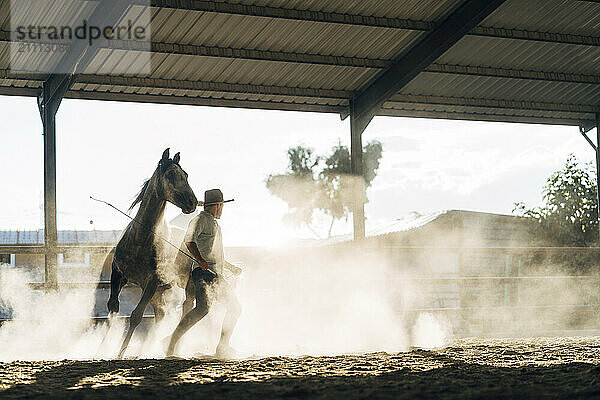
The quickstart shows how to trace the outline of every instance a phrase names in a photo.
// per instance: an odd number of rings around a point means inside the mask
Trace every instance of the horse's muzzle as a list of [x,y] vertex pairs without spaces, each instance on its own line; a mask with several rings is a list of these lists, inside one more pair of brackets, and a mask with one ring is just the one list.
[[197,205],[197,201],[195,198],[190,200],[185,208],[182,208],[182,212],[185,214],[189,214],[193,213],[196,209]]

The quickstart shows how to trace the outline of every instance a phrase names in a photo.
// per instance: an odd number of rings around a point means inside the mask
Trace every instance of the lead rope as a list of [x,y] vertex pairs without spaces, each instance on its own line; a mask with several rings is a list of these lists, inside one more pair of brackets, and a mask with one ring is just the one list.
[[158,238],[164,241],[179,251],[179,252],[195,262],[198,261],[191,255],[161,236],[155,232],[146,227],[146,226],[118,208],[111,204],[103,200],[94,198],[95,197],[90,196],[90,200],[91,199],[97,202],[103,203],[109,206],[125,216],[142,227],[145,231],[149,232]]

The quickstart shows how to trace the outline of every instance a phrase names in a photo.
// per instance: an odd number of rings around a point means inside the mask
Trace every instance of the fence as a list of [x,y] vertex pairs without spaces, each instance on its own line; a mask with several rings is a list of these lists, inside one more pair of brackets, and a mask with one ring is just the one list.
[[[560,247],[422,247],[384,246],[370,249],[393,258],[417,256],[425,259],[445,254],[456,260],[456,268],[452,273],[439,274],[432,268],[421,270],[419,274],[399,275],[395,283],[400,294],[407,287],[420,292],[425,302],[400,309],[408,314],[431,313],[449,322],[455,332],[465,334],[509,334],[516,332],[524,334],[567,332],[588,332],[600,330],[600,291],[596,291],[600,279],[600,275],[552,275],[532,276],[525,273],[521,258],[535,254],[553,255],[558,254],[600,254],[600,248]],[[470,272],[465,267],[467,258],[477,256],[494,257],[496,265],[504,259],[504,273],[487,276]],[[114,247],[110,244],[93,246],[65,245],[58,247],[58,252],[63,254],[78,253],[93,254],[102,258]],[[105,292],[111,284],[107,279],[93,282],[58,282],[58,289],[63,290],[90,288]],[[0,245],[0,254],[43,255],[45,251],[44,246],[14,246]],[[48,287],[45,282],[35,282],[29,284],[33,290],[55,290],[54,286]],[[345,246],[339,246],[332,251],[344,251]],[[102,320],[104,315],[96,315],[95,320]],[[482,264],[491,260],[480,257]]]

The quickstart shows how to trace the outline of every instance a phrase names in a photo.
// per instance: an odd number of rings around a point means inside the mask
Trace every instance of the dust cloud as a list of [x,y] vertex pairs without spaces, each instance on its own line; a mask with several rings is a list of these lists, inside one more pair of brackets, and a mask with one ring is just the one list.
[[[471,251],[484,243],[484,229],[471,228],[456,241],[456,231],[441,222],[437,228],[425,227],[420,236],[413,231],[410,237],[431,248],[425,251],[406,251],[390,245],[384,240],[368,240],[360,245],[350,242],[313,244],[299,247],[226,249],[226,258],[245,270],[238,278],[225,272],[225,279],[233,286],[242,305],[242,313],[231,342],[241,358],[272,356],[330,355],[372,352],[397,353],[416,347],[428,349],[442,347],[462,336],[528,336],[553,335],[576,331],[581,332],[598,326],[598,316],[593,306],[600,303],[594,279],[571,278],[569,257],[559,263],[556,258],[537,254],[509,254]],[[11,310],[13,320],[0,324],[0,361],[115,358],[125,327],[125,319],[119,319],[112,325],[89,323],[94,309],[106,310],[105,299],[94,289],[51,292],[32,290],[27,283],[36,279],[17,268],[0,269],[0,296],[3,308]],[[180,320],[183,289],[176,287],[164,294],[169,308],[165,319],[159,326],[148,320],[138,328],[125,357],[164,358],[164,342]],[[214,355],[225,310],[216,298],[209,314],[183,337],[175,353],[182,357],[201,357]],[[87,276],[77,276],[79,281],[98,282],[99,270],[91,268]],[[506,241],[508,247],[535,245],[522,238]],[[140,296],[133,296],[128,307],[122,295],[122,315],[129,312]],[[396,237],[393,243],[410,246],[416,243]],[[461,280],[462,277],[495,277],[491,280]],[[522,280],[496,280],[514,275]],[[165,257],[164,268],[169,269],[169,258]],[[423,238],[438,238],[428,243]],[[436,220],[444,222],[442,213]],[[145,314],[153,312],[149,306]]]
[[[239,277],[225,276],[234,287],[242,305],[242,313],[231,342],[241,357],[278,355],[338,354],[382,351],[397,352],[407,350],[413,343],[420,342],[429,347],[443,345],[447,338],[435,320],[420,321],[417,325],[424,337],[416,341],[411,337],[412,330],[399,303],[398,279],[394,278],[392,269],[372,254],[365,258],[360,251],[344,251],[344,256],[317,248],[288,248],[275,250],[248,249],[231,262],[243,261],[244,273]],[[31,276],[16,269],[1,268],[0,291],[4,308],[11,310],[13,320],[4,322],[0,327],[0,361],[111,358],[116,355],[125,327],[124,319],[119,319],[109,330],[106,323],[94,324],[89,320],[99,296],[95,289],[67,289],[51,292],[30,289]],[[159,327],[149,322],[139,327],[125,356],[164,357],[163,340],[172,332],[180,317],[183,289],[176,288],[164,294],[170,311]],[[177,351],[178,356],[214,355],[225,308],[216,300],[209,315],[184,336]],[[87,282],[97,281],[97,274],[91,274]],[[153,312],[149,306],[145,314]]]
[[23,360],[56,360],[66,358],[76,359],[94,357],[92,349],[97,348],[102,338],[102,330],[90,325],[90,318],[94,302],[94,291],[90,289],[55,292],[48,292],[30,289],[28,282],[32,281],[31,275],[19,270],[1,268],[0,273],[0,298],[4,310],[10,310],[12,320],[4,322],[0,327],[0,361]]

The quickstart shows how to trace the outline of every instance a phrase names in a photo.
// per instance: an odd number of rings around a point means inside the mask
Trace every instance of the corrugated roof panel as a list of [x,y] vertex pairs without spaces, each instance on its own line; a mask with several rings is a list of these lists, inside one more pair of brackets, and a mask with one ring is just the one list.
[[560,0],[509,0],[501,6],[482,22],[481,26],[491,26],[510,29],[521,29],[533,31],[566,33],[597,36],[600,30],[600,3],[595,3],[588,1]]
[[569,72],[583,74],[600,74],[600,47],[568,44],[550,43],[469,36],[463,38],[441,57],[436,60],[437,63],[464,65],[491,66],[512,69],[519,69],[554,72]]
[[96,237],[95,242],[98,243],[109,243],[116,242],[120,233],[120,231],[116,231],[110,230],[112,231],[95,231]]
[[590,84],[559,82],[551,82],[503,78],[463,76],[425,72],[420,74],[399,92],[403,94],[442,96],[466,98],[480,98],[501,99],[519,101],[532,101],[554,103],[577,104],[600,104],[600,91],[598,85]]
[[43,244],[43,230],[39,230],[37,231],[23,231],[19,232],[19,239],[17,244]]
[[[58,244],[76,244],[109,243],[115,243],[119,238],[121,230],[82,231],[64,230],[58,230]],[[6,231],[0,230],[0,244],[43,244],[43,230],[33,231]]]
[[[328,54],[341,56],[390,59],[404,49],[420,36],[422,32],[395,29],[280,19],[223,14],[165,10],[159,12],[157,16],[161,23],[153,23],[152,34],[153,42],[180,43],[231,48],[241,48],[302,53]],[[195,19],[189,15],[201,15]]]
[[[300,63],[234,59],[211,57],[179,56],[170,55],[161,59],[151,77],[155,78],[197,81],[207,81],[249,84],[320,88],[324,89],[355,90],[380,71],[375,69]],[[119,65],[120,62],[131,62],[133,53],[112,52],[104,64]]]
[[11,244],[16,243],[17,239],[17,232],[15,231],[0,231],[0,244]]
[[59,243],[63,243],[70,244],[77,243],[77,235],[76,231],[70,230],[66,231],[59,231],[58,234],[58,241]]
[[308,10],[343,13],[356,14],[394,18],[403,18],[419,20],[431,20],[436,21],[443,17],[461,2],[458,0],[426,0],[415,2],[392,0],[384,0],[374,1],[365,0],[361,1],[357,0],[344,1],[338,0],[260,0],[256,1],[250,0],[240,0],[239,3],[243,4]]
[[0,69],[8,69],[10,65],[10,43],[6,42],[0,42]]
[[369,232],[368,236],[376,236],[407,231],[413,229],[419,228],[438,218],[438,217],[449,212],[446,210],[425,214],[421,214],[414,212],[397,219],[393,223],[374,229]]
[[93,231],[77,231],[77,243],[88,243],[92,242],[92,241],[95,236],[94,234],[93,236]]
[[[11,17],[13,21],[27,21],[28,24],[46,26],[50,24],[57,26],[75,26],[74,22],[79,21],[89,16],[95,8],[98,3],[92,2],[77,1],[75,2],[60,2],[56,3],[48,2],[44,2],[40,3],[40,8],[27,10],[11,8],[12,13]],[[31,47],[22,53],[16,54],[10,59],[12,68],[18,70],[37,72],[43,72],[48,71],[55,67],[64,54],[62,51],[46,51],[46,48]],[[11,31],[11,25],[8,19],[6,19],[3,26],[3,30],[7,31]]]
[[[316,54],[386,60],[396,57],[424,33],[406,30],[272,18],[153,8],[153,40],[229,48],[242,48],[304,54]],[[544,81],[425,72],[420,74],[401,91],[401,95],[422,95],[444,97],[438,104],[423,104],[395,99],[384,106],[405,114],[414,111],[420,115],[451,114],[464,116],[468,119],[481,113],[500,118],[506,114],[507,120],[528,119],[537,123],[542,117],[552,121],[561,120],[590,119],[589,113],[521,109],[512,102],[513,108],[469,106],[469,101],[482,99],[493,105],[495,101],[521,101],[570,105],[593,106],[600,104],[600,92],[597,84]],[[293,88],[333,89],[346,92],[342,97],[353,91],[359,91],[379,73],[381,69],[302,63],[154,53],[152,57],[152,77],[165,80],[275,86]],[[467,35],[436,62],[445,64],[493,67],[505,69],[596,75],[600,73],[600,47],[504,39]],[[582,1],[550,0],[509,0],[485,20],[482,25],[521,30],[598,36],[600,29],[600,5]],[[144,97],[145,101],[186,102],[195,98],[209,99],[224,99],[253,102],[253,107],[261,107],[262,102],[270,108],[289,103],[312,105],[347,105],[347,99],[306,97],[300,90],[297,95],[249,93],[186,89],[186,85],[176,88],[148,87],[148,81],[124,87],[122,79],[115,84],[75,84],[73,91],[89,97],[96,91],[106,100],[112,93],[119,94],[119,99],[133,99],[122,95],[129,93],[152,95]],[[313,0],[243,0],[242,4],[248,4],[427,21],[440,21],[459,4],[458,0],[401,2],[394,0],[369,1]],[[92,73],[103,68],[127,68],[141,75],[144,66],[142,54],[114,49],[101,51],[86,71]],[[0,84],[13,94],[18,86],[40,88],[40,80],[2,79]],[[28,66],[37,57],[48,65],[56,60],[43,54],[27,54],[18,61]],[[7,45],[0,43],[0,61],[6,64]],[[130,9],[126,18],[139,18],[141,8]],[[70,10],[60,17],[74,17],[76,10]],[[6,23],[6,16],[0,15],[0,22]],[[234,90],[248,89],[240,86]]]

